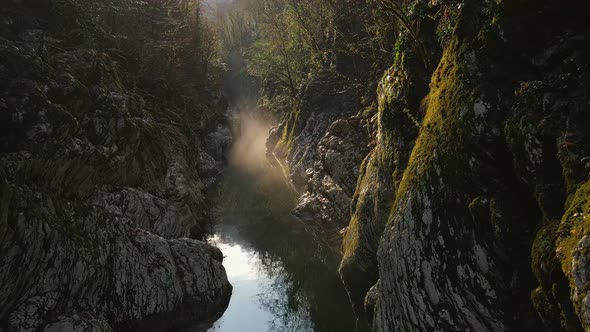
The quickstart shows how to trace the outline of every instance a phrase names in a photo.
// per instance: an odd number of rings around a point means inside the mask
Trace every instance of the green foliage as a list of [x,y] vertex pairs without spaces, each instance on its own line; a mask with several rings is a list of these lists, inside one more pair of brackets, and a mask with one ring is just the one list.
[[248,72],[253,76],[257,77],[266,83],[266,88],[270,89],[270,93],[287,93],[293,95],[297,93],[298,88],[304,77],[306,71],[306,67],[310,65],[310,56],[311,52],[309,48],[303,47],[303,33],[293,21],[289,19],[288,14],[282,19],[272,18],[260,25],[260,33],[261,37],[251,46],[248,52]]
[[56,0],[54,4],[60,24],[53,25],[63,28],[59,34],[64,36],[67,47],[84,47],[93,48],[106,53],[119,60],[121,66],[125,71],[128,83],[150,90],[157,85],[161,89],[161,81],[181,85],[205,85],[211,77],[216,62],[217,50],[216,43],[207,25],[201,18],[199,1],[189,0],[98,0]]
[[249,11],[238,3],[230,3],[216,2],[216,6],[211,18],[214,23],[214,30],[219,41],[220,58],[224,72],[223,77],[224,88],[230,103],[237,104],[247,103],[258,98],[258,81],[247,72],[246,57],[247,51],[255,40],[254,33],[256,23]]
[[422,59],[425,67],[429,71],[432,67],[432,62],[424,44],[424,43],[420,37],[420,33],[419,20],[414,23],[411,19],[409,13],[409,9],[404,5],[402,1],[396,0],[376,0],[385,10],[396,18],[400,26],[406,29],[410,38],[412,39],[415,44],[417,52]]
[[[295,99],[305,82],[307,77],[321,71],[332,70],[349,77],[373,82],[393,60],[393,44],[397,30],[397,22],[393,21],[374,0],[274,0],[240,0],[216,3],[215,19],[223,58],[227,70],[226,83],[230,88],[230,94],[237,90],[251,98],[255,97],[267,100],[287,96],[291,99]],[[367,91],[374,92],[374,85],[367,85]],[[252,93],[251,89],[256,89],[258,93]]]
[[225,87],[231,102],[239,105],[256,100],[284,99],[286,95],[291,98],[295,97],[301,84],[309,72],[319,68],[321,56],[321,45],[326,44],[322,40],[325,36],[317,26],[317,21],[328,22],[324,15],[327,15],[325,0],[292,1],[288,0],[269,1],[265,0],[243,0],[227,2],[215,2],[212,17],[215,24],[221,52],[221,57],[226,71],[224,79]]

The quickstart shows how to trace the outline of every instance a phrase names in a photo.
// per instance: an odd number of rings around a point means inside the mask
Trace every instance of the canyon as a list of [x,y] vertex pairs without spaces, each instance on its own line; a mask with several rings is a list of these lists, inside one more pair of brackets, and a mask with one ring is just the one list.
[[[319,50],[305,66],[287,65],[289,81],[271,81],[279,60],[263,53],[273,48],[270,43],[227,50],[228,36],[220,37],[223,65],[207,52],[214,43],[200,20],[200,6],[185,12],[190,0],[158,9],[162,16],[150,26],[126,24],[117,15],[154,17],[148,3],[129,1],[131,14],[88,4],[88,12],[67,1],[10,1],[0,6],[0,331],[95,331],[226,331],[241,325],[231,298],[253,310],[252,319],[278,318],[278,326],[252,320],[257,329],[315,331],[572,331],[590,331],[589,261],[590,165],[590,30],[583,1],[536,1],[374,0],[335,1],[333,16],[316,21],[319,31],[302,30]],[[236,270],[247,256],[263,268],[256,273],[258,292],[280,294],[277,306],[266,302],[264,314],[238,294],[246,289]],[[294,2],[272,9],[294,17],[286,23],[310,27]],[[260,35],[263,23],[283,31],[275,15],[252,24]],[[277,43],[287,56],[300,57],[303,46]],[[385,22],[376,33],[369,21]],[[223,1],[219,6],[239,6],[241,2]],[[206,13],[214,23],[219,13],[211,10]]]

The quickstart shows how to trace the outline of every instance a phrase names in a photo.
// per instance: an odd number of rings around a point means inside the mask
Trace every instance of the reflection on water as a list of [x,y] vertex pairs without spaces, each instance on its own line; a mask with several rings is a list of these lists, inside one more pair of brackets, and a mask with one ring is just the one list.
[[253,177],[249,173],[231,168],[220,190],[220,203],[218,211],[218,221],[210,241],[216,244],[225,255],[224,264],[230,281],[234,288],[230,304],[224,315],[209,331],[215,332],[254,331],[353,331],[355,323],[348,299],[336,272],[338,261],[327,248],[321,247],[290,214],[294,201],[292,193],[276,180],[272,172],[267,172],[264,177]]
[[284,181],[280,170],[271,168],[265,157],[265,142],[269,126],[250,114],[239,114],[234,131],[235,141],[230,155],[229,168],[222,182],[217,188],[215,222],[210,241],[217,244],[225,256],[224,264],[233,287],[233,293],[228,309],[209,331],[214,332],[238,332],[295,331],[341,332],[354,331],[355,321],[350,304],[337,272],[338,260],[328,248],[321,247],[291,214],[296,198]]
[[[303,306],[298,308],[286,309],[290,312],[281,313],[285,288],[289,281],[284,279],[279,275],[274,275],[265,268],[264,258],[254,251],[243,247],[237,243],[228,243],[225,236],[220,235],[233,230],[228,227],[218,228],[218,233],[209,240],[218,246],[223,252],[225,256],[224,264],[230,281],[234,288],[230,304],[224,315],[209,331],[214,332],[271,331],[314,331],[308,308]],[[272,269],[283,269],[278,261]]]

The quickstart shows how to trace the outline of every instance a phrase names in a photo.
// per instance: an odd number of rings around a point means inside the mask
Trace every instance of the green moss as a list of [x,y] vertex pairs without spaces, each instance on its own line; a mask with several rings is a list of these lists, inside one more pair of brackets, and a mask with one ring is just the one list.
[[360,242],[359,225],[359,218],[358,213],[354,213],[351,217],[342,245],[342,252],[344,260],[351,259],[355,256],[356,251],[358,248]]
[[[282,132],[279,140],[275,148],[276,153],[281,159],[285,159],[289,157],[291,153],[296,133],[299,116],[300,111],[297,109],[289,112],[289,118],[286,122]],[[283,160],[280,161],[283,162]]]
[[[460,69],[460,65],[456,62],[459,50],[458,42],[454,41],[445,51],[438,67],[433,76],[429,94],[426,98],[426,112],[419,135],[409,160],[408,165],[398,189],[398,193],[406,192],[415,179],[420,178],[434,166],[433,159],[436,155],[451,157],[460,155],[452,152],[460,148],[464,134],[462,133],[464,125],[460,126],[458,122],[459,113],[463,105],[470,100],[464,96]],[[399,199],[403,195],[397,195]]]
[[284,177],[288,180],[290,172],[289,165],[287,161],[291,154],[298,128],[297,127],[298,122],[300,113],[300,109],[295,109],[287,113],[288,117],[282,130],[281,135],[277,143],[274,148],[273,154],[276,156],[276,160],[282,171]]
[[[574,308],[577,313],[581,317],[583,303],[590,285],[583,285],[581,289],[575,285],[574,278],[572,271],[572,264],[575,258],[576,248],[582,238],[590,235],[590,180],[584,184],[580,185],[578,190],[568,198],[567,209],[556,232],[558,237],[556,251],[561,264],[561,268],[568,280],[571,289],[576,289],[577,297],[572,299]],[[569,312],[563,312],[571,317],[567,322],[577,322],[576,316]],[[577,253],[587,257],[590,253],[589,252]],[[569,291],[563,290],[562,293],[569,294]]]
[[[576,192],[580,187],[581,183],[580,181],[581,179],[580,174],[576,174],[576,170],[579,169],[580,159],[578,156],[570,154],[565,147],[561,147],[560,160],[562,168],[562,175],[565,182],[566,188],[570,199],[577,196]],[[566,203],[566,206],[572,204]]]
[[580,186],[578,190],[568,200],[567,209],[562,220],[558,231],[559,237],[557,244],[563,271],[571,279],[571,264],[573,259],[572,255],[575,247],[582,237],[590,235],[590,180],[584,184]]
[[560,268],[555,252],[556,246],[558,223],[547,223],[539,230],[533,242],[531,253],[531,264],[533,272],[543,288],[549,288],[552,282],[551,277],[552,274],[555,270]]
[[342,248],[344,260],[354,257],[355,253],[358,248],[360,241],[359,226],[359,217],[360,209],[365,203],[365,196],[362,192],[372,185],[370,178],[370,174],[375,171],[374,168],[373,155],[369,155],[363,162],[360,168],[360,172],[355,192],[353,196],[353,205],[354,211],[352,215],[343,241]]
[[403,49],[405,49],[404,46],[404,39],[400,38],[398,39],[397,39],[395,44],[394,47],[394,63],[398,63],[402,62],[404,54]]

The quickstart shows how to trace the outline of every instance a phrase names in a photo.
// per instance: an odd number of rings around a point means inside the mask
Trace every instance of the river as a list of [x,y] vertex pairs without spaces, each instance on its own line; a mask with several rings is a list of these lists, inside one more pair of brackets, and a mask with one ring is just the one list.
[[318,331],[336,331],[341,332],[354,331],[355,319],[347,296],[337,273],[338,257],[308,234],[301,223],[293,218],[290,212],[295,203],[295,196],[283,179],[279,170],[271,168],[264,156],[264,142],[268,127],[244,118],[230,157],[230,165],[218,189],[215,227],[209,241],[219,247],[225,256],[224,265],[233,288],[233,294],[227,311],[208,331],[213,332]]

